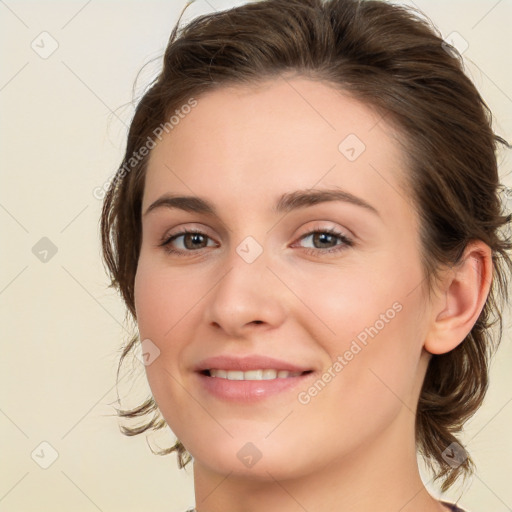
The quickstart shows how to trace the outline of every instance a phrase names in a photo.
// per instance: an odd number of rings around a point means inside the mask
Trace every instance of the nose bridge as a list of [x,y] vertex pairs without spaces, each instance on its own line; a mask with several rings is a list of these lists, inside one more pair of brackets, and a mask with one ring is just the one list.
[[240,243],[232,248],[229,255],[224,262],[226,270],[213,290],[206,313],[208,322],[217,324],[233,334],[246,325],[257,321],[275,326],[282,322],[285,314],[283,286],[268,268],[271,263],[270,250],[252,236],[246,236]]

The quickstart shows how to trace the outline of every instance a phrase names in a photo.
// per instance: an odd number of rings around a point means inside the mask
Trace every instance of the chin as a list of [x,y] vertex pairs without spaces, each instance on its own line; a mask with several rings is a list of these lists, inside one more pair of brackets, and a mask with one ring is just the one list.
[[232,478],[237,477],[260,481],[286,480],[299,477],[311,470],[314,454],[309,452],[305,443],[287,442],[281,437],[277,436],[272,440],[262,437],[250,442],[251,436],[238,436],[224,440],[220,442],[206,435],[202,439],[210,439],[211,444],[205,445],[203,440],[200,447],[193,448],[193,442],[189,451],[194,458],[194,462],[206,467],[213,472],[228,475]]

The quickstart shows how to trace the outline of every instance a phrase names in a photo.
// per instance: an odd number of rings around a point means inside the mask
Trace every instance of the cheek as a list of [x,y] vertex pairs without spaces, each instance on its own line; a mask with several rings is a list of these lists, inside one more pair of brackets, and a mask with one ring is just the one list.
[[338,361],[338,365],[331,367],[331,373],[336,375],[332,389],[339,393],[357,410],[359,404],[366,402],[368,406],[374,405],[376,409],[392,406],[386,398],[398,404],[395,394],[415,406],[413,394],[419,377],[417,369],[421,353],[424,331],[421,320],[424,304],[420,289],[416,284],[421,282],[422,273],[419,265],[402,266],[398,258],[390,254],[388,258],[380,260],[373,265],[361,265],[361,270],[353,267],[349,270],[327,268],[313,279],[295,280],[297,294],[307,298],[306,303],[310,312],[302,320],[303,326],[320,343],[332,362]]
[[417,294],[410,293],[421,279],[420,269],[414,267],[404,268],[391,256],[376,261],[336,268],[332,266],[322,269],[295,274],[292,280],[294,291],[306,307],[304,317],[308,330],[314,329],[320,338],[335,348],[339,340],[347,340],[359,337],[361,341],[372,338],[372,333],[390,331],[390,326],[396,328],[405,315],[400,311],[407,305],[408,314],[413,314],[413,310],[418,308]]
[[169,269],[160,263],[141,254],[134,283],[135,304],[140,341],[149,339],[158,348],[157,355],[151,363],[145,366],[146,376],[154,398],[167,423],[177,428],[176,433],[181,433],[179,428],[183,420],[181,411],[186,411],[189,406],[184,393],[180,364],[188,344],[187,332],[190,333],[190,322],[194,322],[192,306],[197,302],[197,288],[183,272]]
[[417,311],[420,306],[420,298],[413,294],[409,295],[394,287],[387,292],[373,288],[374,294],[358,292],[356,301],[346,297],[323,301],[324,319],[337,334],[321,337],[324,347],[333,363],[329,368],[325,368],[323,376],[328,382],[325,386],[320,385],[315,389],[305,389],[301,399],[305,424],[311,419],[311,428],[318,432],[319,436],[330,441],[326,444],[334,450],[342,453],[377,436],[399,417],[414,422],[414,412],[417,402],[417,391],[423,377],[418,367],[421,354],[421,333],[417,321]]
[[149,338],[160,344],[171,337],[181,321],[196,302],[201,293],[200,284],[195,276],[191,275],[179,268],[173,270],[152,259],[141,256],[138,266],[134,285],[135,305],[139,330],[142,339]]

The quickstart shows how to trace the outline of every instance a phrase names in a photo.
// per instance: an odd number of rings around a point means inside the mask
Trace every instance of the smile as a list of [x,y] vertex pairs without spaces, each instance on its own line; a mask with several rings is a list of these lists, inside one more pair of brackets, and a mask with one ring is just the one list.
[[266,369],[258,369],[246,371],[217,369],[205,370],[205,375],[212,377],[230,380],[236,380],[255,381],[279,379],[297,377],[309,372],[294,372],[286,370]]

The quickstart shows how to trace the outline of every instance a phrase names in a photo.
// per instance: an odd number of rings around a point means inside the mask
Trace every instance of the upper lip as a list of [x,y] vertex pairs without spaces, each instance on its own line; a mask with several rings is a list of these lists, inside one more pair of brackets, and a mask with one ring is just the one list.
[[300,372],[311,371],[311,368],[304,367],[274,358],[265,356],[254,355],[242,357],[236,357],[225,355],[221,355],[209,358],[200,362],[196,367],[196,371],[201,372],[206,370],[217,369],[240,371],[247,371],[261,369],[265,369],[286,370],[292,372]]

